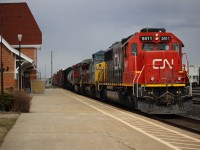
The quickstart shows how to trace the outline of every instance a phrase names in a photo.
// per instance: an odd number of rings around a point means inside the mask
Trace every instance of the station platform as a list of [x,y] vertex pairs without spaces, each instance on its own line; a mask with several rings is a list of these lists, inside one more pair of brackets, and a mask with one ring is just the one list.
[[31,106],[30,113],[22,113],[14,126],[7,135],[0,149],[1,150],[80,150],[139,150],[161,150],[200,149],[200,135],[199,135],[170,126],[155,120],[114,107],[68,91],[58,88],[52,88],[44,90],[46,91],[42,94],[33,94],[32,104]]

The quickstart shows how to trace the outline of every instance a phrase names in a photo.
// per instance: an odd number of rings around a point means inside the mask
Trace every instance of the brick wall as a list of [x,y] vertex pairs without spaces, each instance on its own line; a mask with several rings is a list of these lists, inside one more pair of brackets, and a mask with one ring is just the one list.
[[[3,45],[2,48],[3,52],[2,50],[3,62],[4,68],[9,67],[9,70],[4,72],[4,89],[11,87],[16,88],[16,84],[14,79],[14,75],[15,61],[15,55],[11,52]],[[0,79],[0,83],[1,85],[1,81]]]
[[34,48],[25,48],[27,49],[23,48],[22,47],[21,52],[29,57],[34,60],[36,60],[36,49]]
[[[4,68],[9,67],[9,70],[4,72],[4,89],[6,89],[12,87],[15,89],[19,88],[18,87],[18,80],[15,79],[15,64],[16,66],[15,61],[15,54],[14,54],[3,45],[2,48],[3,52],[2,50],[3,56],[2,54],[3,58],[3,62]],[[21,52],[23,53],[34,60],[36,60],[36,49],[32,49],[31,48],[27,49],[22,49]],[[37,79],[37,75],[36,70],[32,69],[34,70],[30,70],[30,81],[33,80]],[[1,80],[0,79],[0,84],[1,84]],[[1,86],[0,85],[0,90],[1,88]],[[1,74],[0,76],[1,78]]]

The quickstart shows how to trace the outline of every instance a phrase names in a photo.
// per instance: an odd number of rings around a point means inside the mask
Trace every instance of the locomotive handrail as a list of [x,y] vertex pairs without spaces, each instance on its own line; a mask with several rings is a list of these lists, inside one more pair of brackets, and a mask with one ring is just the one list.
[[144,65],[137,79],[137,98],[138,96],[138,81],[145,67],[145,65]]
[[135,76],[133,80],[133,95],[135,95],[135,89],[134,86],[135,88],[134,83],[137,75],[137,71],[135,71]]
[[186,73],[187,71],[187,76],[189,80],[190,86],[190,94],[192,97],[192,80],[189,76],[189,65],[188,58],[186,53],[183,53],[182,56],[182,58],[185,54],[186,60],[186,67],[184,67],[188,69],[186,70],[185,68]]
[[135,95],[135,85],[134,87],[135,80],[137,76],[138,72],[139,74],[139,75],[137,79],[137,98],[138,96],[138,81],[145,67],[145,65],[144,65],[141,71],[135,71],[135,76],[133,80],[133,95]]
[[134,53],[135,57],[134,61],[135,59],[135,76],[133,80],[133,95],[135,91],[134,92],[135,88],[134,90],[134,85],[135,79],[137,75],[137,63],[136,65],[137,61],[136,52],[131,52]]
[[186,67],[184,68],[187,68],[186,73],[187,71],[189,75],[189,65],[188,58],[186,53],[184,53],[183,52],[182,57],[185,55],[186,59]]

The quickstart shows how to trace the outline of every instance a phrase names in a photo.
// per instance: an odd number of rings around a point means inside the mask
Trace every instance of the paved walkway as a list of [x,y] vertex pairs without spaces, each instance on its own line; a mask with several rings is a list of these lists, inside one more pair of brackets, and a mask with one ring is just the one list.
[[120,143],[120,139],[116,139],[109,132],[117,132],[121,130],[128,133],[130,131],[126,129],[126,126],[120,128],[121,123],[120,123],[105,115],[87,106],[60,92],[61,89],[46,89],[44,94],[34,94],[31,107],[30,113],[25,113],[21,114],[13,128],[10,131],[6,137],[4,142],[1,147],[0,150],[68,150],[80,150],[85,150],[104,149],[108,149],[112,150],[115,149],[119,150],[126,149],[128,150],[129,148]]
[[[35,94],[33,98],[30,113],[25,113],[21,114],[16,123],[6,137],[4,142],[0,150],[80,150],[129,150],[133,150],[137,149],[144,150],[171,150],[171,148],[159,142],[159,141],[144,135],[114,118],[99,109],[105,110],[120,116],[119,111],[109,109],[105,106],[96,104],[99,107],[95,109],[89,103],[93,104],[94,102],[85,98],[84,99],[85,103],[74,97],[79,97],[81,100],[81,96],[76,96],[72,93],[61,89],[47,89],[44,94]],[[86,100],[88,104],[86,106]]]

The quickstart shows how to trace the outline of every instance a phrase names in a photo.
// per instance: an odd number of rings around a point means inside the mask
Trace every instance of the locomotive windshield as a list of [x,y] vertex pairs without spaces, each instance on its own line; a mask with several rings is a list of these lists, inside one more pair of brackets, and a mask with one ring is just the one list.
[[142,44],[142,49],[146,51],[157,50],[169,50],[169,44],[163,43],[156,44],[152,43],[146,43]]
[[96,61],[103,61],[104,59],[104,55],[97,55],[95,58]]
[[154,44],[150,43],[145,43],[147,44],[143,44],[142,47],[143,50],[154,50]]
[[157,50],[169,50],[169,44],[157,44]]

